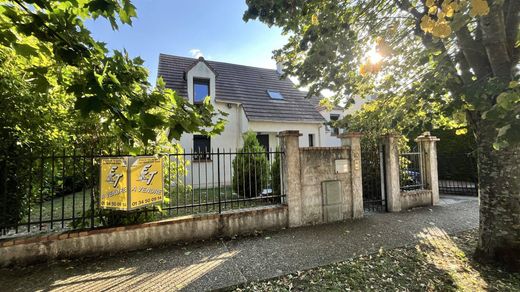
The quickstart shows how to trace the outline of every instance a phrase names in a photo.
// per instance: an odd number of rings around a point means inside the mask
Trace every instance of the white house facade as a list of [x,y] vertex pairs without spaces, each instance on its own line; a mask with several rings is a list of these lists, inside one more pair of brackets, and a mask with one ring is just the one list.
[[[343,111],[337,108],[329,111],[319,106],[316,98],[310,99],[305,98],[306,93],[297,89],[289,79],[280,79],[280,71],[219,62],[160,54],[158,75],[163,77],[167,87],[174,90],[194,103],[200,102],[198,90],[207,91],[213,105],[218,109],[228,114],[225,129],[221,134],[209,138],[209,149],[236,149],[242,147],[242,137],[245,132],[252,131],[256,133],[264,146],[274,149],[278,146],[277,132],[287,130],[298,130],[302,135],[300,139],[300,145],[304,147],[325,147],[340,146],[340,141],[337,137],[338,131],[325,124],[332,119],[342,119]],[[198,145],[194,139],[198,134],[184,134],[179,142],[186,151],[195,151]],[[269,96],[273,93],[274,97]]]
[[[277,134],[282,131],[291,130],[297,130],[301,133],[300,142],[301,147],[331,147],[340,146],[339,131],[327,125],[330,120],[343,118],[343,111],[337,108],[329,112],[318,105],[318,98],[306,99],[306,93],[297,89],[289,79],[280,79],[281,72],[277,70],[266,69],[226,63],[161,54],[159,60],[158,75],[162,77],[167,87],[172,89],[193,103],[199,103],[207,96],[211,96],[211,102],[217,109],[227,113],[225,129],[220,135],[209,137],[196,134],[183,134],[179,142],[186,152],[191,153],[204,150],[234,151],[242,146],[244,133],[248,131],[255,132],[260,143],[267,149],[275,150],[279,144]],[[209,160],[200,159],[192,161],[196,164],[213,163]],[[207,165],[201,165],[205,169]]]

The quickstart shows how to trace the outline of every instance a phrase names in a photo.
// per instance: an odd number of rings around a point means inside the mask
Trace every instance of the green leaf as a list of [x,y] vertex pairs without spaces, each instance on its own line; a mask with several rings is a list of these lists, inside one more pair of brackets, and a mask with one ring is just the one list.
[[146,126],[152,128],[154,128],[164,124],[163,118],[159,115],[156,115],[148,113],[141,113],[141,118]]
[[27,57],[33,56],[37,56],[38,54],[37,48],[34,47],[27,44],[25,44],[13,43],[12,46],[16,53],[22,56]]
[[91,97],[82,98],[77,100],[75,104],[75,109],[80,110],[80,111],[83,116],[87,116],[90,112],[95,112],[99,113],[100,112],[104,109],[103,104],[101,100],[98,96],[89,96]]

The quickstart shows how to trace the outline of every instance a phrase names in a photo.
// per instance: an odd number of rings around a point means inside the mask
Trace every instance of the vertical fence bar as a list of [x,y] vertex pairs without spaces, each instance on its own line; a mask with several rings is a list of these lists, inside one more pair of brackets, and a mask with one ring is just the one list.
[[65,207],[65,186],[66,170],[66,166],[65,168],[66,162],[66,153],[64,148],[63,152],[62,163],[62,190],[61,197],[62,195],[61,206],[61,228],[64,228]]
[[178,216],[179,214],[179,152],[178,154],[179,149],[177,147],[176,152],[176,162],[175,166],[176,180],[176,204],[177,210],[176,208],[177,214]]
[[31,232],[31,221],[32,201],[32,193],[33,173],[33,157],[31,152],[31,156],[29,159],[29,173],[28,182],[29,180],[28,187],[28,196],[27,200],[28,204],[28,208],[27,227],[27,232]]
[[51,161],[51,195],[50,193],[51,198],[50,223],[50,229],[53,229],[54,209],[54,185],[55,183],[54,178],[55,158],[54,150],[52,150]]
[[218,204],[219,214],[222,212],[221,207],[221,203],[220,186],[220,150],[221,149],[217,148],[217,181],[218,187],[217,186],[218,197]]
[[91,152],[90,162],[91,172],[91,176],[90,187],[91,185],[90,200],[90,227],[94,229],[94,211],[95,213],[94,206],[94,195],[95,179],[94,154],[94,150],[92,147]]
[[229,158],[230,180],[230,187],[231,205],[231,209],[233,209],[233,170],[232,165],[233,167],[232,160],[232,151],[230,147],[229,152]]
[[195,213],[194,212],[194,199],[195,195],[194,180],[194,175],[193,166],[197,156],[194,155],[193,149],[191,149],[191,155],[192,153],[190,166],[191,170],[190,174],[191,188],[191,214]]
[[[208,164],[210,162],[205,163],[205,199],[206,207],[206,211],[207,213],[209,208],[208,191]],[[212,165],[211,157],[209,155],[209,149],[205,148],[208,154],[206,154],[208,158]]]
[[280,157],[279,170],[279,178],[276,178],[280,180],[280,194],[284,196],[284,203],[285,201],[285,195],[283,171],[283,165],[285,162],[285,152],[281,152],[280,154],[279,152]]
[[[260,195],[263,196],[264,190],[264,184],[263,186],[264,181],[263,172],[265,171],[264,168],[265,164],[262,163],[260,166]],[[266,152],[262,153],[260,153],[261,156],[259,157],[266,159],[267,165],[269,165],[269,161],[267,158],[267,153],[267,149],[263,148]],[[265,195],[268,196],[272,195],[266,187],[265,191],[266,191]]]
[[[242,167],[241,171],[242,177],[242,185],[244,200],[242,205],[245,206],[246,202],[245,203],[246,193],[245,167],[245,156],[247,152],[245,151],[247,151],[244,147],[242,151],[240,154],[236,154],[242,156],[240,159],[242,162]],[[240,204],[239,207],[240,209]]]
[[[252,154],[253,159],[253,163],[254,177],[253,175],[254,183],[254,188],[253,193],[255,198],[258,197],[258,192],[257,194],[258,187],[257,182],[258,184],[257,167],[257,155],[256,150],[253,150],[251,156]],[[251,200],[249,204],[253,205],[255,201]]]
[[43,150],[41,153],[41,158],[40,177],[40,189],[39,212],[39,230],[42,230],[43,208],[43,197],[44,177],[44,168],[45,160],[43,154]]
[[72,161],[73,166],[72,185],[72,195],[73,193],[72,200],[72,221],[74,224],[75,218],[75,208],[76,203],[75,199],[76,191],[75,187],[76,173],[76,147],[73,148]]
[[171,215],[171,203],[172,199],[171,190],[171,154],[169,153],[167,154],[168,160],[168,199],[169,197],[168,206],[168,215]]
[[3,195],[1,199],[2,199],[2,226],[0,226],[2,230],[2,235],[6,235],[7,233],[8,226],[7,201],[8,196],[7,192],[8,188],[7,187],[8,180],[7,179],[7,170],[9,162],[7,159],[1,163],[2,168],[0,170],[0,180],[2,180],[3,188],[2,193]]
[[[199,212],[201,212],[201,202],[202,204],[201,195],[201,186],[200,173],[201,175],[200,168],[200,164],[203,163],[207,163],[200,160],[199,161],[197,165],[198,173],[198,182],[197,186],[198,190],[198,198]],[[204,152],[204,160],[206,160],[206,157]],[[200,154],[200,150],[199,148],[199,152]]]
[[87,188],[86,181],[86,172],[87,174],[86,167],[86,154],[85,150],[83,150],[82,165],[82,177],[83,177],[81,181],[82,185],[82,225],[80,226],[84,227],[85,225],[85,220],[86,216],[85,212],[86,212],[85,208],[86,202],[86,186]]
[[183,166],[184,164],[183,171],[184,189],[183,188],[184,198],[184,210],[183,208],[185,215],[187,212],[187,192],[188,192],[187,188],[187,184],[186,161],[186,154],[184,150],[183,152]]
[[[225,149],[224,147],[222,152],[223,164],[223,169],[224,187],[224,209],[226,209],[227,205],[227,200],[226,183],[226,159],[225,153],[226,155]],[[220,168],[219,171],[220,173]]]
[[236,179],[236,183],[237,201],[237,208],[240,208],[240,176],[241,172],[240,165],[240,161],[238,153],[238,150],[236,150],[235,153],[235,158],[236,164],[235,162],[236,168],[236,174],[235,172]]
[[[249,149],[247,150],[248,164],[248,169],[249,187],[249,193],[247,194],[247,198],[250,199],[252,196],[252,191],[251,186],[252,188],[251,168],[251,149]],[[249,202],[249,206],[251,205],[250,200]]]
[[212,147],[211,149],[210,155],[211,159],[211,204],[211,209],[213,210],[215,209],[216,201],[215,188],[216,190],[215,179],[215,153]]

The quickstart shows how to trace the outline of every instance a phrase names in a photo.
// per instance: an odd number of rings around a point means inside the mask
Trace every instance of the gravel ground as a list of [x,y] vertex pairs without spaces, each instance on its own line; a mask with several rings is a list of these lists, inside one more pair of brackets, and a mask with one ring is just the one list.
[[119,254],[110,256],[62,261],[22,268],[0,269],[0,281],[3,291],[35,291],[39,290],[68,291],[94,291],[175,290],[197,291],[217,289],[242,284],[246,282],[262,280],[347,260],[362,255],[378,252],[381,248],[388,249],[405,246],[412,246],[419,242],[425,233],[438,232],[445,234],[453,234],[473,229],[478,226],[478,202],[474,200],[456,199],[447,204],[397,213],[366,214],[364,219],[331,224],[282,230],[277,232],[259,233],[255,236],[216,240],[187,245],[176,245]]

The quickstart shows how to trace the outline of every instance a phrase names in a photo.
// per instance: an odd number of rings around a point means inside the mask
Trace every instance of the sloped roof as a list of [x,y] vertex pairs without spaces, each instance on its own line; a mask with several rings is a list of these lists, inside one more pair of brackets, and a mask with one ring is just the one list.
[[[216,100],[241,103],[248,119],[254,121],[290,121],[313,122],[324,122],[325,120],[316,109],[314,104],[310,100],[305,98],[306,93],[297,89],[289,79],[281,80],[276,70],[204,60],[218,75],[216,81]],[[159,60],[158,76],[162,76],[168,88],[172,89],[182,96],[187,97],[187,83],[184,78],[184,73],[197,59],[161,54]],[[285,100],[273,100],[267,95],[267,90],[279,91],[283,96]]]

